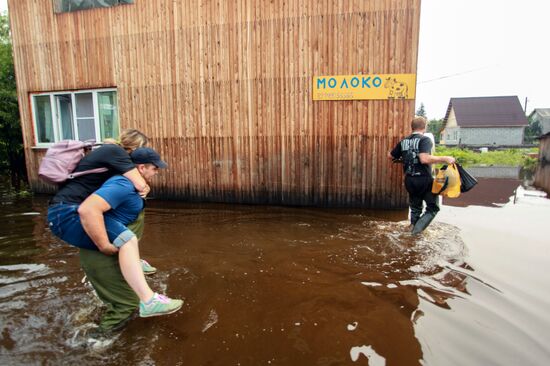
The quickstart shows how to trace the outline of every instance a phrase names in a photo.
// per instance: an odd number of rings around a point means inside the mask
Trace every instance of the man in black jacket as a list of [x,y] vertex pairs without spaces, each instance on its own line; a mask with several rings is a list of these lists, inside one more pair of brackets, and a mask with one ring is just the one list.
[[[431,222],[439,210],[437,195],[431,194],[431,189],[433,180],[431,164],[438,163],[454,164],[455,160],[452,156],[435,156],[431,154],[432,148],[432,142],[430,138],[423,135],[426,131],[427,122],[424,117],[416,117],[411,121],[412,134],[400,141],[388,155],[389,159],[402,161],[405,175],[405,186],[409,194],[409,205],[411,212],[410,217],[413,234],[417,234],[423,231]],[[426,209],[423,214],[423,202],[426,202]]]

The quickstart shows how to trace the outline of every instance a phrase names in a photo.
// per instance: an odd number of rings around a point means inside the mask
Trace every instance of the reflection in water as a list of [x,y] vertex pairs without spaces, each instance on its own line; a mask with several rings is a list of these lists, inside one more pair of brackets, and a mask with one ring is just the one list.
[[[452,225],[436,221],[419,239],[408,234],[405,212],[355,211],[216,205],[196,205],[153,201],[148,205],[142,254],[160,270],[150,281],[153,289],[183,296],[186,301],[183,310],[170,316],[147,319],[137,318],[112,339],[96,339],[89,336],[102,305],[82,281],[76,251],[51,237],[45,225],[46,197],[22,200],[4,199],[2,217],[5,224],[0,235],[0,321],[3,326],[0,342],[0,363],[5,364],[56,364],[93,363],[151,365],[341,365],[345,364],[404,365],[429,364],[435,334],[445,333],[448,325],[456,334],[458,347],[447,346],[449,363],[461,364],[455,354],[476,353],[477,342],[484,341],[490,326],[482,320],[461,322],[459,327],[448,324],[450,320],[491,315],[494,303],[507,304],[507,298],[493,281],[467,263],[468,253],[459,230]],[[499,357],[498,349],[503,343],[497,340],[491,343],[490,360],[482,353],[477,363],[507,364],[506,360]],[[497,315],[501,323],[510,324],[510,333],[501,336],[513,338],[517,328],[505,310]],[[523,340],[519,346],[504,343],[521,355],[538,347]],[[536,356],[548,355],[548,350],[539,350]]]
[[380,366],[385,365],[385,359],[379,355],[373,350],[371,346],[364,346],[360,347],[353,347],[350,352],[351,358],[354,362],[358,360],[362,353],[369,361],[369,365],[376,366]]
[[498,207],[509,202],[512,196],[514,196],[516,189],[530,180],[529,173],[521,170],[520,167],[494,166],[489,166],[485,167],[467,167],[467,171],[478,180],[478,184],[470,191],[462,194],[457,198],[451,198],[443,197],[443,204],[450,206],[461,207],[465,207],[475,205],[479,206]]
[[457,198],[451,198],[443,197],[443,205],[461,207],[465,207],[475,205],[493,207],[499,207],[506,203],[508,203],[513,196],[518,186],[521,186],[522,181],[518,179],[506,178],[477,178],[478,184],[470,191],[462,194]]

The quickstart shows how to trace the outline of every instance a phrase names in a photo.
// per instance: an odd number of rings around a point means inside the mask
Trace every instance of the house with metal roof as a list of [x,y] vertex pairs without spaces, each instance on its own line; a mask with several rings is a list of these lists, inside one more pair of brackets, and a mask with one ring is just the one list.
[[533,120],[535,122],[539,122],[539,123],[541,127],[541,135],[549,134],[550,130],[550,108],[537,108],[533,110],[533,111],[529,116],[529,118]]
[[451,98],[444,121],[444,127],[441,134],[441,144],[453,146],[486,147],[496,147],[519,146],[523,144],[524,130],[529,123],[517,96],[499,96],[492,97]]

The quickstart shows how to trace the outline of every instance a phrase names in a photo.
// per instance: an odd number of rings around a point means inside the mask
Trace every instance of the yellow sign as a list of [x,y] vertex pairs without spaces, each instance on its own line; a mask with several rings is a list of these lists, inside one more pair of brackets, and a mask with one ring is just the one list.
[[377,100],[400,99],[415,99],[416,79],[416,74],[369,74],[367,75],[347,75],[325,76],[317,76],[313,78],[313,100]]

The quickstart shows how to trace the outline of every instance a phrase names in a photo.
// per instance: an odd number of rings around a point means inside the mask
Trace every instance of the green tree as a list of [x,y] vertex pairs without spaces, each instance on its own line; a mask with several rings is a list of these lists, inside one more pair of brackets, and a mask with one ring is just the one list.
[[421,104],[417,111],[416,110],[416,115],[418,116],[427,117],[424,104],[422,102]]
[[0,169],[8,169],[10,173],[12,185],[18,189],[20,181],[26,179],[26,173],[21,129],[16,88],[15,74],[13,62],[12,47],[9,25],[9,16],[5,13],[0,15]]
[[431,132],[434,136],[435,142],[437,144],[439,143],[441,138],[440,139],[441,132],[444,126],[444,120],[442,119],[433,119],[428,122],[427,128],[427,132]]

